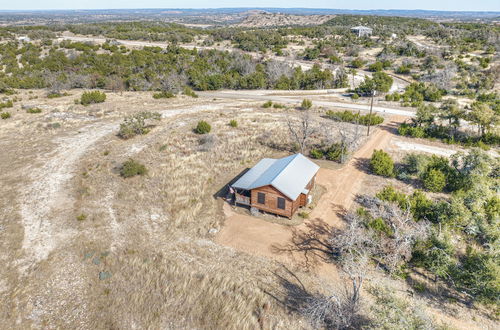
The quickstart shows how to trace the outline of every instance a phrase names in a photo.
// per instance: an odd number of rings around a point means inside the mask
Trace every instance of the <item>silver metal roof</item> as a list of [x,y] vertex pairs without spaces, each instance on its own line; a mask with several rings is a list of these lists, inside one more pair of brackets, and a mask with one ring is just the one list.
[[352,27],[351,30],[368,30],[372,31],[372,28],[367,27],[363,26],[355,26],[357,27]]
[[275,159],[265,158],[260,161],[233,184],[234,188],[249,190],[268,185],[272,186],[291,199],[295,201],[319,169],[319,166],[314,163],[300,153],[279,159]]

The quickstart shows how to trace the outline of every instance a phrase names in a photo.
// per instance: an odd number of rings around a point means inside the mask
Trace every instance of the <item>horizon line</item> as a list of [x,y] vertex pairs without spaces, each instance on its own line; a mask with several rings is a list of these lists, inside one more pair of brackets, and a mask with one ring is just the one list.
[[74,9],[66,8],[32,9],[0,9],[0,12],[11,12],[34,11],[96,11],[100,10],[104,11],[111,10],[212,10],[235,9],[257,10],[272,9],[293,9],[316,10],[322,10],[355,11],[406,11],[410,12],[414,11],[437,12],[447,12],[451,13],[455,12],[472,13],[496,13],[500,14],[500,11],[492,10],[453,10],[431,9],[399,9],[395,8],[387,9],[350,9],[332,8],[310,7],[202,7],[180,8],[147,7],[132,7],[128,8],[72,8]]

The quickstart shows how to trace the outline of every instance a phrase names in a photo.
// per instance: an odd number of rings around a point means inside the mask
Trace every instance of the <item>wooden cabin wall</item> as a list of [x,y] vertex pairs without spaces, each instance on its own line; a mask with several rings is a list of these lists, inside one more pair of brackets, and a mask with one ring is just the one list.
[[[251,190],[251,205],[264,211],[273,213],[289,217],[291,217],[293,213],[292,211],[294,203],[293,201],[284,195],[272,186],[268,185],[268,186],[261,187]],[[277,200],[278,196],[285,199],[285,210],[277,208]],[[266,195],[265,204],[258,204],[258,192],[262,192]]]

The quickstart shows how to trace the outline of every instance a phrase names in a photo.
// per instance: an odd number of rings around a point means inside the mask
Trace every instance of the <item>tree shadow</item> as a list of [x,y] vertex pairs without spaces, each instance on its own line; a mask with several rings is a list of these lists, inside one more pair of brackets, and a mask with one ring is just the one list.
[[333,252],[328,241],[328,239],[333,232],[333,228],[322,220],[317,218],[304,223],[307,229],[297,228],[292,228],[292,237],[289,243],[283,244],[274,244],[271,248],[274,253],[281,254],[292,254],[297,253],[303,256],[303,261],[298,262],[306,269],[316,268],[321,262],[331,262]]
[[440,309],[448,313],[452,313],[453,309],[447,307],[447,303],[451,301],[458,303],[468,308],[473,308],[474,304],[473,298],[450,287],[450,284],[438,279],[433,278],[423,271],[421,271],[414,267],[412,267],[412,272],[414,276],[409,276],[405,278],[406,283],[412,288],[411,295],[416,295],[422,298],[424,298],[434,303]]
[[303,309],[314,299],[315,295],[308,291],[298,276],[284,265],[282,263],[281,267],[271,274],[277,279],[278,285],[264,290],[264,292],[275,300],[280,304],[292,311],[298,312]]
[[353,166],[357,169],[361,171],[369,174],[371,173],[370,168],[370,159],[368,158],[357,158],[353,159]]
[[394,135],[399,135],[398,133],[399,123],[394,121],[390,121],[390,122],[385,123],[378,126],[381,130],[384,130]]

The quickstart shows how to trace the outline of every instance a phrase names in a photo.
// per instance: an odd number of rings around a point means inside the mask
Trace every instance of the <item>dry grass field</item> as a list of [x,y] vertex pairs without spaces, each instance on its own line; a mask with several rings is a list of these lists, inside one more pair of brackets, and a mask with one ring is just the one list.
[[[148,329],[306,329],[312,327],[295,309],[312,294],[325,293],[324,278],[298,265],[220,245],[214,240],[226,221],[220,191],[239,173],[263,157],[278,157],[290,153],[286,117],[299,115],[295,109],[263,109],[259,100],[253,101],[179,97],[155,101],[148,92],[108,93],[107,102],[86,107],[73,102],[83,91],[72,90],[69,96],[49,100],[40,92],[20,92],[10,120],[0,121],[0,261],[0,323],[9,328]],[[116,135],[123,116],[145,110],[161,112],[162,120],[148,133],[125,141]],[[121,164],[132,157],[148,169],[147,175],[123,179],[119,174]],[[323,129],[313,138],[320,139],[322,134],[337,134],[335,124],[315,109],[315,118]],[[209,137],[196,134],[192,131],[199,119],[207,121],[213,126]],[[469,329],[492,322],[479,318],[466,324]],[[41,107],[42,113],[27,113],[20,105]],[[438,320],[447,320],[446,312],[432,310]],[[230,127],[229,120],[236,120],[239,127]],[[401,286],[396,280],[386,285]],[[379,280],[375,274],[372,281],[375,285]]]

